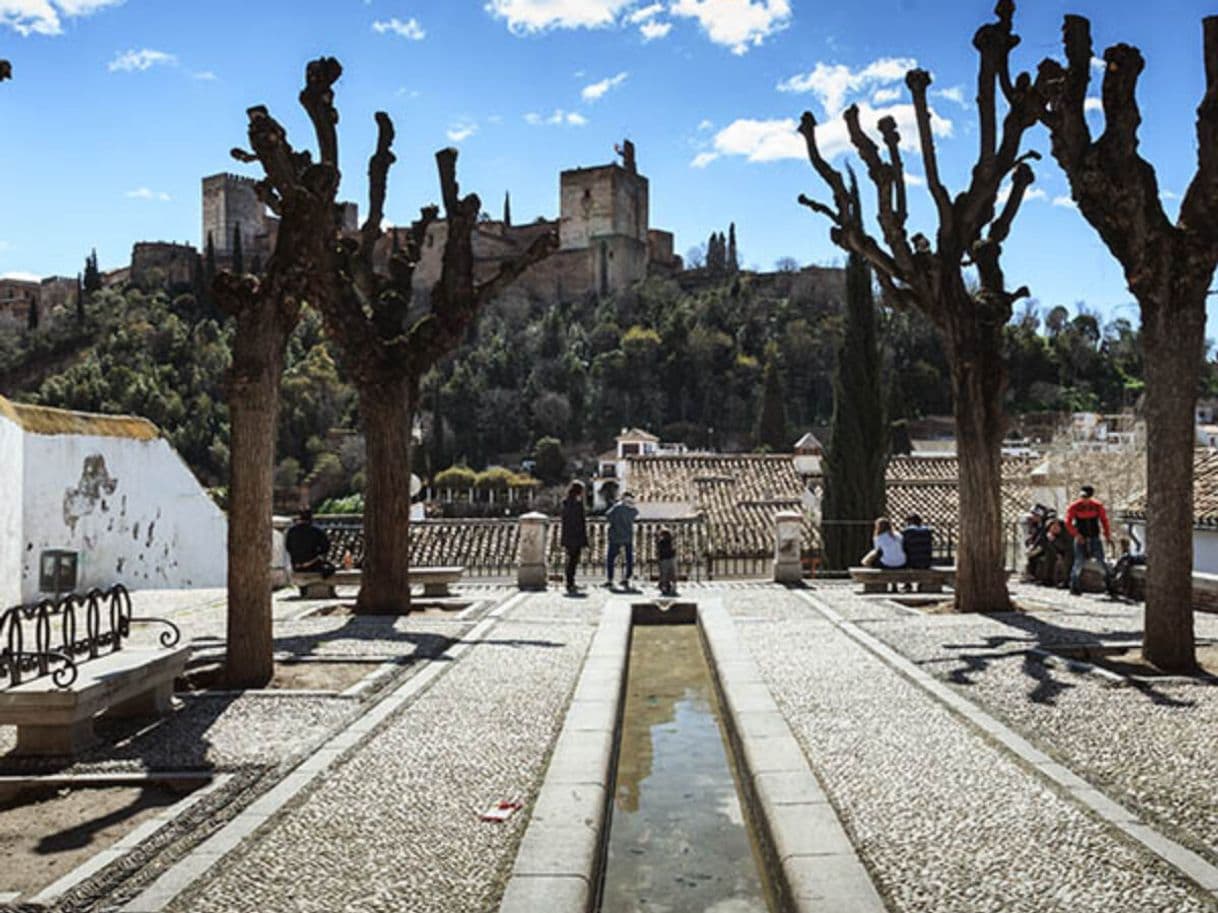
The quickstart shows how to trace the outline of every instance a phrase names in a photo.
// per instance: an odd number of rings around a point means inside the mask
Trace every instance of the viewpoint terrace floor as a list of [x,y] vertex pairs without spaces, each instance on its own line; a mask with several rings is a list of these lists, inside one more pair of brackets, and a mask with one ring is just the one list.
[[[1141,628],[1141,607],[1015,584],[1014,595],[1030,611],[992,616],[929,615],[833,582],[793,591],[763,582],[686,586],[684,598],[720,601],[891,911],[1218,911],[1212,875],[1218,862],[1217,687],[1184,679],[1121,687],[1102,675],[1043,661],[1039,649],[1058,643],[1135,641]],[[521,595],[503,586],[468,586],[462,613],[426,612],[391,621],[311,614],[323,604],[276,599],[276,647],[282,654],[395,660],[374,686],[357,695],[255,693],[188,697],[173,719],[147,730],[113,733],[115,743],[81,760],[78,770],[174,769],[191,765],[234,774],[233,784],[208,798],[205,813],[174,824],[125,862],[96,873],[62,898],[62,910],[262,911],[293,910],[491,911],[497,908],[574,689],[609,598],[602,588],[573,600],[554,592]],[[169,615],[203,648],[216,649],[223,632],[224,594],[136,594],[136,613]],[[525,805],[503,825],[481,822],[479,813],[502,798]],[[1199,636],[1218,640],[1218,616],[1197,615]],[[12,736],[0,727],[0,752]]]

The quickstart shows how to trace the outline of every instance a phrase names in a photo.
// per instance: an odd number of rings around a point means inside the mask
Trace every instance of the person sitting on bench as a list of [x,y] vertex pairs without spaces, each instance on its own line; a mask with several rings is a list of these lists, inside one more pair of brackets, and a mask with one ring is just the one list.
[[925,525],[918,514],[911,514],[905,519],[906,524],[900,535],[906,559],[906,567],[913,569],[927,569],[931,567],[933,554],[933,541],[931,528]]
[[882,569],[900,569],[906,567],[906,557],[901,536],[893,531],[891,521],[886,517],[880,517],[875,522],[873,538],[873,550],[863,557],[862,564],[868,567],[878,567]]
[[288,529],[286,536],[285,543],[294,571],[318,573],[324,578],[334,575],[335,565],[326,559],[331,545],[327,534],[319,527],[313,523],[313,515],[311,509],[305,508],[300,512],[297,522]]

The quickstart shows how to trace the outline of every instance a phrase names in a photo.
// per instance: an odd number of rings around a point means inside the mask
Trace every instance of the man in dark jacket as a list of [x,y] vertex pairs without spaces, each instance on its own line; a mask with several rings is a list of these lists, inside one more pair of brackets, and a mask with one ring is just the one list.
[[1094,497],[1094,488],[1088,484],[1080,488],[1080,496],[1068,506],[1065,519],[1066,530],[1074,539],[1074,561],[1070,577],[1070,589],[1073,595],[1081,594],[1080,583],[1081,571],[1088,557],[1094,557],[1103,568],[1106,589],[1111,589],[1112,572],[1106,561],[1100,536],[1102,531],[1103,539],[1111,548],[1112,542],[1109,521],[1104,505]]
[[633,530],[638,511],[634,504],[633,495],[628,491],[606,512],[608,548],[606,565],[607,581],[605,586],[612,587],[614,569],[618,553],[624,551],[625,557],[625,572],[622,582],[623,589],[629,589],[633,568]]
[[578,592],[575,582],[575,575],[581,551],[588,543],[584,497],[584,485],[578,481],[572,481],[562,505],[560,543],[567,553],[565,570],[567,594],[572,594]]
[[332,575],[336,567],[326,559],[331,545],[327,534],[319,527],[314,524],[312,511],[306,508],[300,512],[297,522],[288,529],[284,542],[292,564],[292,569],[296,571],[320,573],[324,578]]
[[933,539],[931,529],[923,523],[919,515],[911,514],[906,517],[906,525],[901,534],[903,544],[906,557],[906,567],[916,569],[927,569],[931,567],[933,547]]

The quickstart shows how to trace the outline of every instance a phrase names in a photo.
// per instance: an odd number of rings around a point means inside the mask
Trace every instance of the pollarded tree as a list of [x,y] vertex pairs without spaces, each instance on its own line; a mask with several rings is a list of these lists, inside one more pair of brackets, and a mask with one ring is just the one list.
[[242,162],[259,162],[266,176],[256,184],[259,200],[280,218],[275,248],[261,278],[224,271],[216,275],[212,291],[217,304],[236,324],[226,389],[232,430],[229,487],[227,650],[226,679],[234,687],[259,687],[269,681],[273,672],[271,593],[272,533],[272,499],[281,379],[288,339],[298,322],[302,303],[323,300],[330,289],[330,265],[337,224],[335,201],[339,175],[332,87],[342,70],[333,58],[321,58],[306,65],[306,84],[299,97],[313,124],[321,159],[315,162],[308,151],[294,151],[282,126],[261,106],[248,109],[250,152],[234,149],[232,155]]
[[12,69],[10,61],[4,59],[0,59],[0,81],[11,79],[12,75]]
[[369,214],[357,238],[341,241],[332,262],[334,294],[319,301],[329,334],[340,344],[348,373],[357,390],[367,449],[367,484],[364,513],[365,554],[357,610],[364,613],[404,613],[410,609],[409,538],[411,435],[423,375],[460,344],[480,309],[533,264],[557,248],[557,238],[549,232],[540,236],[522,254],[503,263],[491,279],[479,284],[474,279],[473,234],[482,205],[474,193],[461,198],[456,177],[457,150],[449,148],[436,153],[446,224],[446,233],[440,277],[431,290],[428,308],[413,307],[413,277],[439,208],[428,205],[409,229],[405,245],[390,254],[386,274],[374,270],[374,250],[382,234],[381,224],[389,170],[395,159],[391,149],[395,131],[388,114],[377,112],[378,142],[369,164]]
[[1194,411],[1205,347],[1206,296],[1218,262],[1218,15],[1203,20],[1206,92],[1197,112],[1198,169],[1184,196],[1174,225],[1164,214],[1154,168],[1139,155],[1137,134],[1141,119],[1135,88],[1145,63],[1138,49],[1121,43],[1105,50],[1102,95],[1105,130],[1093,141],[1085,113],[1093,50],[1089,22],[1080,16],[1067,16],[1062,28],[1067,66],[1050,59],[1041,63],[1036,84],[1045,101],[1042,119],[1051,132],[1053,156],[1067,174],[1074,202],[1122,266],[1141,313],[1146,388],[1148,525],[1146,538],[1155,558],[1147,567],[1144,656],[1163,670],[1187,670],[1196,663],[1190,588],[1192,568]]
[[[828,449],[823,459],[824,477],[821,526],[827,567],[842,570],[859,561],[871,546],[871,521],[885,512],[885,470],[889,450],[881,388],[881,368],[871,270],[863,256],[851,251],[847,259],[844,328],[833,378],[833,409]],[[861,229],[862,217],[857,184],[851,171],[850,194],[850,215]]]
[[[804,113],[800,127],[813,167],[833,192],[832,207],[800,196],[800,202],[833,221],[831,236],[836,245],[865,258],[875,271],[888,300],[897,307],[914,307],[934,322],[950,366],[959,464],[960,545],[958,549],[955,604],[957,611],[997,611],[1009,608],[1004,562],[1004,542],[1001,503],[1001,444],[1006,424],[1003,401],[1007,380],[1003,351],[1003,328],[1011,316],[1013,302],[1029,293],[1026,288],[1008,292],[1000,263],[1001,248],[1034,175],[1026,161],[1036,153],[1019,153],[1024,132],[1036,123],[1040,104],[1029,74],[1010,77],[1009,56],[1019,39],[1012,31],[1013,1],[998,0],[997,21],[979,28],[973,42],[980,55],[977,96],[980,148],[968,188],[952,199],[939,174],[927,93],[932,77],[918,68],[905,76],[913,101],[926,182],[937,210],[938,230],[934,244],[921,234],[908,236],[906,184],[897,125],[891,116],[879,120],[884,152],[861,127],[857,105],[844,112],[849,136],[877,190],[879,224],[886,249],[852,218],[850,194],[841,174],[823,158],[816,141],[816,123],[811,113]],[[964,271],[971,265],[977,269],[978,288],[971,292]],[[998,213],[1000,188],[1009,176],[1010,192]],[[1004,98],[1007,110],[1000,126],[997,98]]]

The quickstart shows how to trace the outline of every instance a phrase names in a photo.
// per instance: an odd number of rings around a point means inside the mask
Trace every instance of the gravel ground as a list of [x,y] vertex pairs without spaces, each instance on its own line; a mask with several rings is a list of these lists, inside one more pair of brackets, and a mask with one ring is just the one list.
[[[1093,596],[1075,600],[1064,594],[1053,599],[1061,608],[1028,614],[935,616],[864,626],[876,636],[943,679],[1115,799],[1150,819],[1158,829],[1218,864],[1218,756],[1214,735],[1218,730],[1218,687],[1198,681],[1170,680],[1133,687],[1113,687],[1099,676],[1071,672],[1062,666],[1047,666],[1027,649],[1047,644],[1097,640],[1122,644],[1141,640],[1142,607],[1114,603]],[[1218,617],[1198,614],[1197,627],[1201,636],[1218,635]]]
[[[1069,911],[1073,913],[1169,913],[1216,909],[1178,872],[1129,842],[1063,796],[830,625],[812,616],[800,620],[741,626],[739,630],[893,911],[956,913]],[[737,602],[798,599],[789,593],[762,591],[732,595]],[[887,631],[892,622],[874,624],[876,631]]]
[[[477,911],[494,909],[526,822],[521,814],[502,824],[483,823],[478,814],[501,798],[528,802],[538,789],[548,751],[558,732],[594,628],[590,625],[556,625],[510,619],[500,621],[409,707],[393,718],[301,798],[296,799],[249,846],[172,905],[178,911],[374,911]],[[564,598],[554,593],[529,597],[529,610],[559,612]]]

